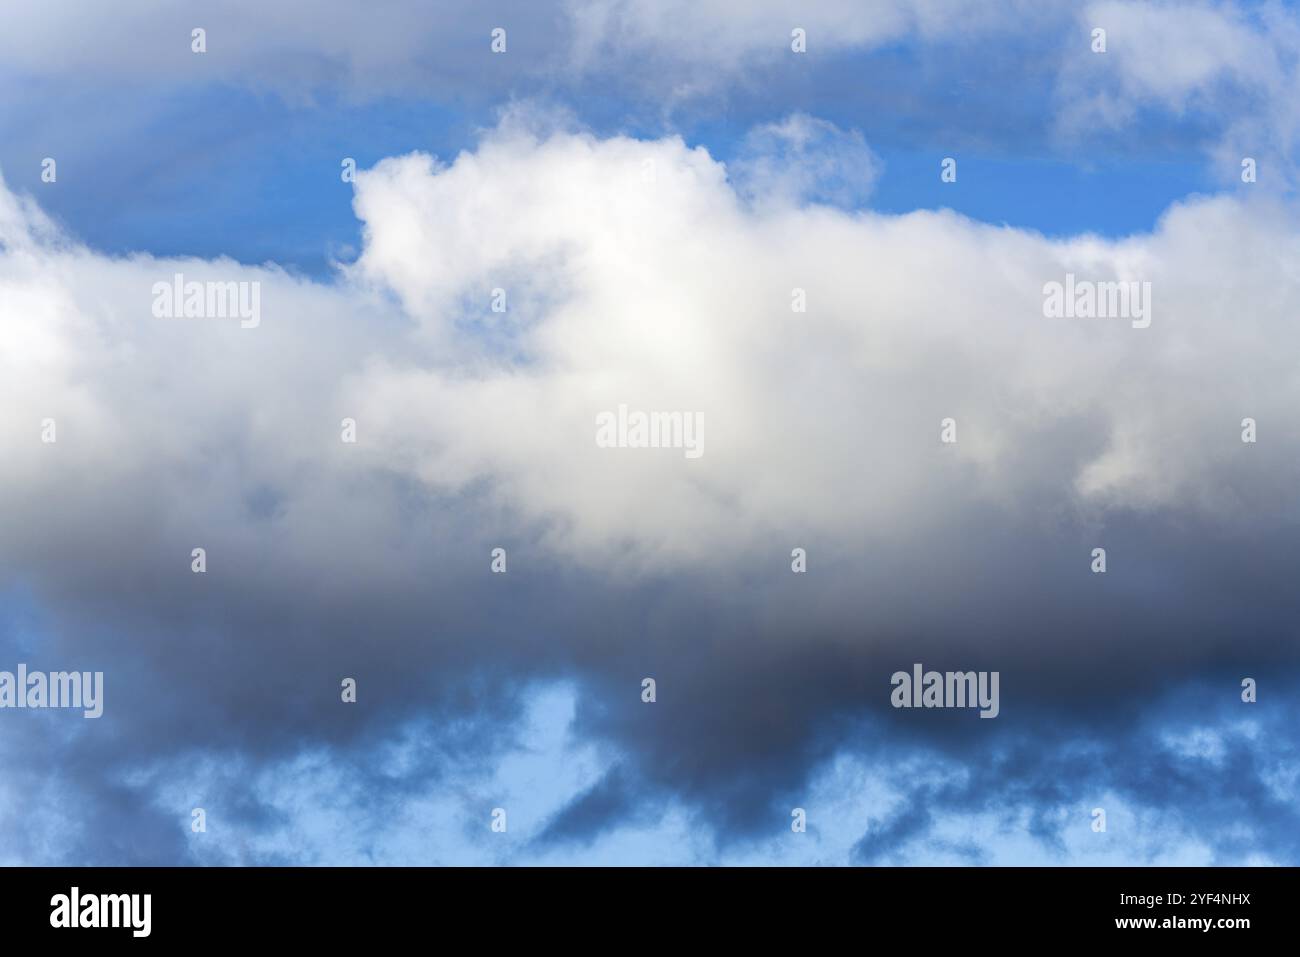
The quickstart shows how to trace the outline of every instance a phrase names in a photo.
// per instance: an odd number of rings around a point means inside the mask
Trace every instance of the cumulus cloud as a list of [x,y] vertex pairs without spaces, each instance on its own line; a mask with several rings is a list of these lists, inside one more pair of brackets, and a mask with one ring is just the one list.
[[[1152,233],[1115,241],[1083,236],[1059,241],[938,211],[888,216],[807,203],[805,188],[744,196],[723,164],[678,139],[605,138],[508,122],[458,157],[394,156],[358,176],[354,208],[365,229],[362,255],[329,284],[223,260],[104,257],[60,235],[32,204],[0,190],[0,397],[6,468],[0,475],[0,571],[42,609],[40,654],[53,665],[105,669],[108,705],[95,730],[30,725],[4,746],[20,764],[56,746],[75,770],[52,785],[91,803],[75,848],[94,860],[183,858],[190,792],[171,780],[172,804],[130,798],[160,788],[157,770],[228,755],[310,781],[314,748],[364,754],[418,721],[457,729],[457,753],[493,760],[540,680],[573,683],[572,733],[616,755],[574,786],[578,810],[534,809],[535,830],[563,843],[608,830],[644,802],[703,819],[721,835],[753,835],[869,718],[882,734],[951,755],[1002,745],[998,728],[1100,723],[1115,734],[1155,692],[1209,672],[1294,668],[1294,588],[1280,571],[1300,552],[1288,465],[1300,446],[1293,365],[1296,233],[1286,206],[1224,196],[1175,205]],[[914,661],[1003,671],[1003,717],[974,724],[888,710],[888,674]],[[261,283],[262,323],[154,318],[151,287],[179,272],[194,279]],[[702,414],[706,452],[597,447],[596,416],[618,406]],[[1065,278],[1151,282],[1152,321],[1045,318],[1044,285]],[[372,786],[456,785],[442,750],[413,748]],[[223,813],[272,824],[280,801],[270,783]],[[1001,769],[1010,781],[1037,782],[1052,765],[1031,743]],[[820,161],[795,149],[782,153],[783,175],[800,184],[822,181]],[[123,823],[154,837],[135,852],[103,830]],[[927,824],[873,821],[858,855],[871,858],[871,836]],[[364,708],[338,704],[342,676],[358,677]],[[1108,575],[1089,573],[1090,549],[1110,549]],[[489,548],[508,548],[508,575],[489,572]],[[790,574],[790,548],[809,549],[809,574]],[[657,704],[640,703],[642,676],[658,678]],[[194,546],[208,548],[208,574],[189,572]],[[1260,442],[1241,443],[1244,416],[1259,421]],[[357,444],[340,442],[342,418],[357,420]],[[57,419],[58,443],[39,441],[45,417]],[[952,417],[959,441],[940,443],[940,420]],[[1200,695],[1235,695],[1235,678]]]
[[[353,386],[381,453],[445,489],[483,486],[531,519],[552,524],[552,541],[594,561],[631,543],[648,554],[701,555],[738,536],[795,528],[845,541],[867,533],[900,537],[981,501],[1022,517],[1043,506],[1098,516],[1109,508],[1166,508],[1213,523],[1254,521],[1249,503],[1286,506],[1285,482],[1242,460],[1241,417],[1276,423],[1290,442],[1285,410],[1295,401],[1296,382],[1272,344],[1287,336],[1295,291],[1287,263],[1297,250],[1289,219],[1274,207],[1226,198],[1193,201],[1171,208],[1153,234],[1115,242],[1086,237],[1062,241],[972,222],[944,212],[891,217],[793,203],[800,191],[775,191],[760,208],[739,201],[722,165],[682,144],[562,135],[543,140],[507,129],[443,169],[419,154],[387,161],[360,177],[356,205],[367,239],[353,276],[393,290],[438,358],[432,368],[374,367]],[[633,408],[700,410],[709,426],[709,453],[696,462],[671,454],[614,455],[590,441],[596,414],[622,402]],[[1045,319],[1044,286],[1069,274],[1098,281],[1151,282],[1152,326],[1137,330],[1129,320]],[[824,153],[805,164],[794,150],[776,164],[787,181],[820,175]],[[960,442],[938,448],[939,420],[951,415],[959,421]],[[487,310],[493,287],[513,293],[504,315]],[[414,437],[406,424],[420,409],[428,426]],[[808,312],[794,311],[801,289]]]

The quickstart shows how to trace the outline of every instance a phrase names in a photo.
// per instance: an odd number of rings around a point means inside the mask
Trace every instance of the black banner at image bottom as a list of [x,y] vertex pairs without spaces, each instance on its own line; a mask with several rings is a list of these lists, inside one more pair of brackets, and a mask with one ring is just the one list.
[[637,868],[11,868],[1,871],[0,914],[8,941],[41,938],[43,943],[95,947],[283,941],[299,944],[400,943],[413,932],[464,935],[486,942],[540,942],[547,939],[607,946],[614,937],[664,934],[791,945],[903,931],[922,933],[926,940],[1015,941],[1133,938],[1138,943],[1206,941],[1222,947],[1283,937],[1294,923],[1296,869],[1198,868],[814,868],[641,869]]

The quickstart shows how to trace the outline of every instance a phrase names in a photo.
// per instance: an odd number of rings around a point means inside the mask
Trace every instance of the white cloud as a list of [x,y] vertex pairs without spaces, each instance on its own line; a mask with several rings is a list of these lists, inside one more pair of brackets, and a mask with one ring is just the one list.
[[882,164],[859,131],[844,131],[830,123],[799,112],[780,121],[761,125],[745,136],[740,156],[730,164],[729,173],[732,182],[743,196],[759,203],[801,204],[807,202],[823,202],[842,207],[850,207],[865,201],[882,170]]
[[[651,142],[563,133],[541,138],[508,124],[444,167],[419,154],[387,160],[358,178],[355,210],[365,223],[364,254],[337,283],[322,285],[227,261],[114,259],[38,237],[37,221],[3,193],[0,304],[8,344],[0,354],[6,496],[21,515],[50,489],[86,471],[100,476],[101,499],[155,485],[166,523],[223,516],[221,535],[262,534],[230,504],[259,482],[280,490],[290,542],[314,555],[319,517],[346,501],[348,485],[375,468],[416,478],[434,495],[462,495],[533,530],[559,552],[596,565],[616,555],[635,568],[701,560],[720,549],[812,536],[844,544],[917,537],[975,505],[999,507],[1014,522],[1063,508],[1097,516],[1106,506],[1190,510],[1210,521],[1249,521],[1255,509],[1285,510],[1286,484],[1271,472],[1300,442],[1293,415],[1300,383],[1290,372],[1297,236],[1281,209],[1222,197],[1172,207],[1155,233],[1115,242],[1086,237],[1061,242],[940,212],[884,217],[779,201],[753,207],[737,198],[722,164],[672,138]],[[152,318],[149,288],[174,273],[262,282],[262,327]],[[1046,320],[1041,287],[1065,274],[1152,282],[1153,323],[1143,330],[1124,320]],[[624,403],[633,409],[700,411],[707,426],[707,454],[695,461],[669,450],[598,449],[594,417]],[[11,515],[3,549],[13,561],[37,534]],[[342,416],[356,417],[362,439],[354,452],[337,441]],[[45,415],[59,418],[59,445],[41,446],[37,424]],[[1243,446],[1238,422],[1247,415],[1260,422],[1260,444]],[[957,418],[958,444],[939,444],[940,419]],[[352,519],[395,529],[398,516],[366,512]],[[490,311],[491,289],[507,290],[508,312]],[[793,288],[806,290],[807,313],[791,312]],[[72,495],[63,533],[72,535],[78,503]]]
[[[439,357],[432,368],[392,363],[356,382],[356,395],[382,444],[434,485],[453,490],[486,479],[502,501],[554,526],[557,543],[589,555],[631,540],[651,553],[696,554],[760,529],[791,528],[848,539],[865,533],[901,535],[978,499],[1015,511],[1050,498],[1076,505],[1191,508],[1222,514],[1257,493],[1283,494],[1244,462],[1238,422],[1247,414],[1285,429],[1270,441],[1291,442],[1285,416],[1298,386],[1282,367],[1276,342],[1288,340],[1295,292],[1284,264],[1297,239],[1277,211],[1221,197],[1174,207],[1153,235],[1112,242],[1086,237],[1062,243],[937,212],[888,217],[782,204],[751,208],[738,201],[717,163],[671,139],[654,143],[564,135],[540,141],[505,130],[440,172],[419,155],[385,162],[359,180],[357,206],[368,235],[357,274],[394,287]],[[620,403],[636,408],[701,410],[709,424],[709,452],[698,462],[663,453],[598,450],[591,440],[594,415]],[[1142,331],[1121,320],[1047,320],[1042,314],[1042,286],[1070,271],[1097,278],[1151,281],[1154,324]],[[486,312],[488,289],[516,288],[507,317]],[[939,448],[939,421],[950,414],[960,422],[957,446]],[[791,313],[791,289],[807,290],[808,313]],[[653,184],[639,177],[646,158],[656,163]],[[417,438],[409,434],[412,415],[426,424]],[[505,337],[509,350],[485,349]]]
[[1144,136],[1144,110],[1207,124],[1213,135],[1209,147],[1224,178],[1236,178],[1242,156],[1253,156],[1269,169],[1260,184],[1295,181],[1294,157],[1300,125],[1294,92],[1300,79],[1295,69],[1300,50],[1300,26],[1292,11],[1277,4],[1248,5],[1228,2],[1145,3],[1128,0],[1099,0],[1079,10],[1077,28],[1081,38],[1097,27],[1107,31],[1107,51],[1097,55],[1081,40],[1065,58],[1056,92],[1062,107],[1057,126],[1069,136],[1086,139],[1102,129],[1122,129],[1135,139]]

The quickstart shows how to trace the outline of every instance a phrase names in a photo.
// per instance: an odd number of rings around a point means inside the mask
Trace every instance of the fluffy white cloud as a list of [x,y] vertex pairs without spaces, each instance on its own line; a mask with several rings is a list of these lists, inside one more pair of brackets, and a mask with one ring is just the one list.
[[[720,163],[672,138],[652,142],[569,133],[539,135],[510,122],[446,166],[418,153],[388,160],[358,177],[355,207],[365,226],[364,254],[335,283],[323,285],[229,262],[110,259],[52,236],[38,213],[6,192],[0,205],[0,310],[8,343],[0,353],[7,500],[6,559],[50,536],[18,517],[63,482],[65,534],[73,535],[78,508],[104,508],[119,490],[157,489],[147,506],[184,525],[206,509],[227,534],[259,535],[258,517],[234,506],[258,488],[273,488],[288,537],[316,561],[320,518],[346,501],[350,484],[376,469],[416,479],[433,494],[464,496],[576,559],[599,565],[617,555],[635,567],[699,560],[721,547],[813,537],[842,543],[911,538],[975,505],[1002,508],[1010,521],[1063,512],[1097,518],[1107,506],[1191,510],[1212,521],[1249,521],[1254,507],[1285,511],[1288,489],[1276,467],[1300,445],[1294,414],[1300,386],[1288,359],[1295,336],[1297,234],[1283,209],[1220,196],[1172,207],[1153,234],[1112,242],[1087,236],[1061,242],[940,212],[885,216],[786,201],[745,202]],[[151,286],[173,276],[261,282],[263,321],[257,330],[224,321],[153,318]],[[1081,279],[1150,281],[1153,322],[1044,318],[1043,285],[1071,272]],[[596,415],[618,408],[702,414],[704,451],[597,448]],[[41,445],[38,424],[46,415],[59,419],[58,446]],[[338,442],[342,416],[360,423],[356,449]],[[1242,445],[1239,422],[1257,418],[1261,443]],[[401,525],[399,516],[358,510],[354,521]],[[940,420],[957,419],[958,443],[940,444]],[[492,312],[493,289],[505,290],[507,311]],[[794,289],[805,291],[807,312],[792,311]],[[97,476],[96,495],[76,485],[85,474]]]
[[[1292,337],[1294,231],[1277,209],[1221,197],[1171,208],[1154,234],[1115,242],[1086,237],[1060,242],[939,212],[893,217],[738,200],[719,164],[671,139],[653,143],[562,135],[543,140],[506,128],[444,169],[419,155],[386,161],[359,180],[356,205],[368,238],[354,275],[394,288],[436,358],[431,367],[390,361],[357,382],[356,396],[379,444],[434,485],[454,489],[486,481],[502,502],[552,524],[556,540],[587,553],[632,542],[655,553],[696,553],[762,529],[794,529],[848,539],[868,533],[901,535],[974,500],[994,500],[1014,512],[1044,505],[1196,508],[1218,515],[1262,494],[1281,503],[1284,491],[1258,469],[1295,436],[1286,418],[1298,386],[1276,344]],[[592,439],[594,415],[623,403],[634,409],[701,411],[708,452],[698,461],[665,451],[597,449]],[[1151,282],[1153,322],[1146,330],[1125,320],[1045,319],[1042,286],[1069,273],[1083,279]],[[1269,423],[1271,449],[1242,446],[1239,423],[1247,415]],[[940,446],[939,422],[949,415],[958,420],[958,444]],[[493,287],[510,290],[510,313],[487,310]],[[795,288],[806,290],[808,312],[791,311]]]

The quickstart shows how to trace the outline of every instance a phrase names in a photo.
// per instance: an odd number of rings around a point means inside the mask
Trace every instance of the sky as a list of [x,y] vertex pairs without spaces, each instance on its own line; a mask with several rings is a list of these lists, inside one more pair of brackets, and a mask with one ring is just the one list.
[[[1300,15],[1291,3],[1218,2],[565,0],[556,3],[76,2],[0,13],[0,585],[0,670],[103,672],[103,713],[0,706],[0,863],[12,865],[1295,865],[1300,862],[1300,656],[1293,570],[1300,564],[1297,141],[1300,136]],[[999,675],[999,709],[895,707],[893,677],[914,668]],[[599,422],[621,408],[679,413],[697,425],[697,449],[606,447]],[[1047,289],[1069,281],[1145,287],[1144,314],[1053,316]],[[256,316],[186,316],[167,291],[175,278],[257,291]]]

